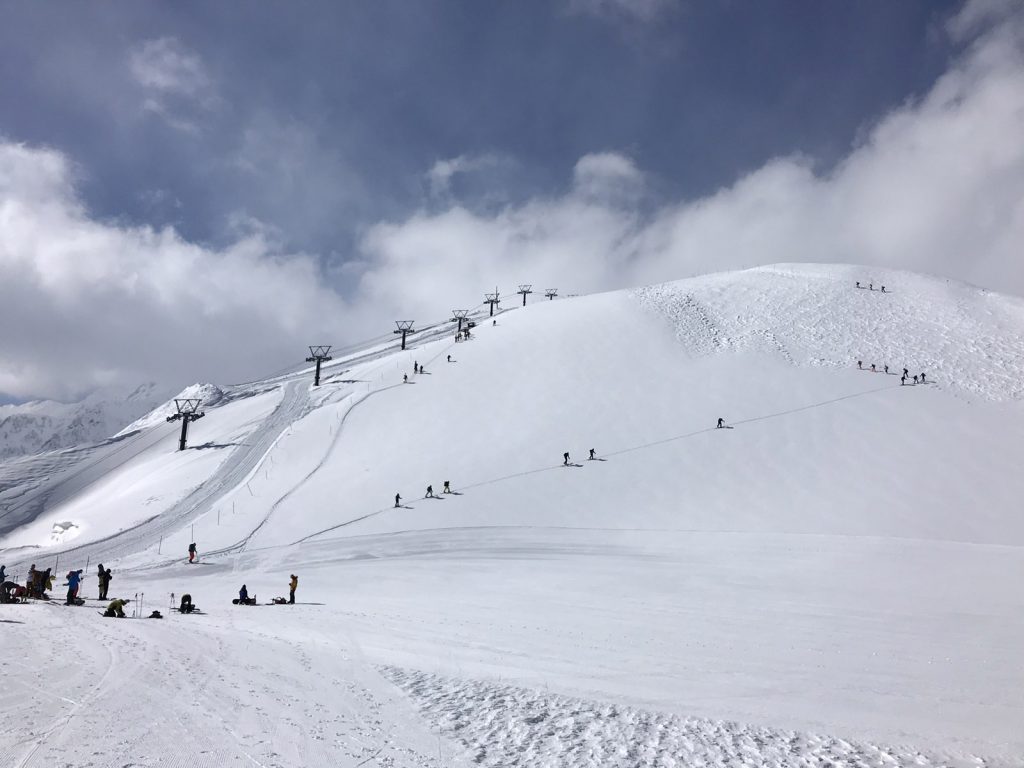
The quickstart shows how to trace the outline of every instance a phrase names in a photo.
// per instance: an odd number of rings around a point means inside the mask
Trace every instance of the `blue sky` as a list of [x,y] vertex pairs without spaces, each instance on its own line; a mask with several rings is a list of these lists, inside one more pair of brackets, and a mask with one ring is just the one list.
[[[622,151],[656,175],[663,194],[687,198],[708,194],[776,156],[801,151],[825,166],[844,155],[864,124],[930,86],[958,46],[939,31],[956,6],[941,1],[638,3],[634,14],[611,2],[375,2],[235,3],[6,4],[0,47],[2,133],[9,139],[60,148],[80,167],[79,193],[96,216],[158,225],[173,224],[186,238],[222,244],[235,237],[239,213],[276,227],[286,247],[345,254],[357,232],[381,218],[402,216],[424,204],[423,176],[437,160],[484,153],[503,158],[478,179],[461,179],[459,189],[469,204],[497,204],[563,190],[576,160],[591,152]],[[130,64],[158,39],[166,42],[163,53],[151,52],[152,65],[174,69],[171,54],[193,59],[197,71],[180,90],[147,88]],[[163,111],[142,107],[156,92]]]
[[19,332],[0,334],[0,398],[75,397],[106,384],[244,379],[296,362],[306,343],[348,343],[386,331],[393,318],[439,319],[453,307],[474,305],[490,287],[529,282],[575,292],[605,290],[778,261],[852,262],[936,273],[1024,295],[1019,247],[1024,224],[1024,6],[1014,0],[922,1],[691,2],[687,0],[571,0],[484,2],[364,2],[3,3],[0,59],[0,323]]

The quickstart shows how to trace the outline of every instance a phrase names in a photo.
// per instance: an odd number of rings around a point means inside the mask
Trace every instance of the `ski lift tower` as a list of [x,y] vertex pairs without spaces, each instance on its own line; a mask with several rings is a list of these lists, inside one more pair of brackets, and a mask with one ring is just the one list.
[[497,286],[494,293],[485,294],[485,303],[490,304],[490,312],[489,316],[493,317],[495,306],[500,304],[500,298]]
[[406,340],[407,334],[416,332],[413,328],[414,321],[410,320],[404,320],[402,321],[396,321],[397,330],[393,331],[394,334],[401,334],[401,349],[406,350]]
[[315,372],[314,386],[320,386],[321,368],[322,362],[331,360],[332,358],[329,354],[332,345],[323,345],[319,346],[309,346],[310,356],[306,358],[306,362],[316,362]]
[[203,417],[206,413],[199,411],[202,399],[196,398],[188,398],[186,399],[175,399],[175,405],[177,413],[167,417],[166,421],[171,422],[181,420],[182,425],[179,443],[179,451],[185,450],[186,446],[188,427],[189,423],[197,420]]
[[532,285],[528,284],[520,284],[519,287],[518,293],[522,295],[523,299],[522,307],[526,307],[527,295],[532,293]]
[[462,329],[463,322],[467,317],[470,310],[452,310],[453,316],[452,320],[458,323],[457,331],[461,333]]
[[551,300],[557,296],[557,288],[550,288],[545,290],[545,296]]

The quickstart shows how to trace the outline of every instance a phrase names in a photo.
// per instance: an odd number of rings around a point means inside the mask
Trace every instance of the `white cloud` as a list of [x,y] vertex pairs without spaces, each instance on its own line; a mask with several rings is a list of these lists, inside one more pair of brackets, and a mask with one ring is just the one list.
[[646,22],[652,21],[663,13],[680,5],[679,0],[567,0],[568,10],[572,13],[591,15],[611,20],[626,18]]
[[229,381],[248,377],[302,358],[305,344],[336,340],[346,321],[346,307],[335,293],[324,287],[316,261],[306,255],[278,253],[257,230],[220,251],[185,242],[174,230],[111,226],[91,219],[76,197],[67,160],[55,151],[0,142],[0,323],[6,331],[0,339],[0,391],[17,396],[73,397],[95,386],[155,379],[169,385],[206,377]]
[[426,175],[431,195],[436,196],[444,196],[450,192],[452,180],[456,175],[474,172],[498,165],[502,160],[499,156],[489,153],[473,155],[464,154],[454,158],[439,160],[433,165]]
[[129,50],[128,63],[130,73],[143,92],[142,106],[144,110],[159,115],[175,128],[193,133],[199,130],[193,111],[210,109],[217,102],[214,85],[200,56],[182,45],[175,37],[164,37],[143,42]]
[[[812,160],[801,156],[778,158],[706,198],[665,204],[652,212],[641,195],[645,178],[629,158],[613,152],[587,156],[577,162],[570,191],[555,198],[538,198],[488,216],[457,206],[439,213],[422,212],[402,222],[373,227],[362,244],[368,267],[361,288],[385,307],[414,305],[433,296],[477,295],[497,280],[504,287],[527,281],[580,291],[606,289],[682,277],[691,274],[784,261],[865,263],[936,273],[1024,295],[1024,45],[1021,34],[1024,5],[1016,4],[1017,12],[987,26],[923,99],[903,104],[868,129],[839,166],[826,172],[817,171]],[[980,14],[972,4],[963,13]]]
[[164,37],[144,42],[131,50],[129,58],[130,69],[137,82],[145,88],[158,92],[181,94],[187,96],[200,96],[212,86],[200,57],[187,49],[174,37]]

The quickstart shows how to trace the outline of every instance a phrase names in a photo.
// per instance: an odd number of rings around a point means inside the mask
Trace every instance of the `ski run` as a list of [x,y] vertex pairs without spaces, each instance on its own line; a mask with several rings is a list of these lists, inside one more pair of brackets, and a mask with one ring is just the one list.
[[[105,442],[0,463],[0,556],[13,596],[34,568],[51,570],[50,599],[1,605],[0,766],[218,766],[666,766],[1024,766],[1024,453],[1024,301],[929,276],[849,266],[779,265],[626,291],[520,304],[513,294],[491,318],[486,303],[471,311],[468,339],[449,321],[419,322],[404,352],[391,334],[333,355],[315,388],[311,364],[235,386],[195,385],[180,396],[203,398],[205,417],[191,425],[184,452],[165,405]],[[82,569],[81,605],[66,605],[66,574]],[[99,601],[99,564],[112,571],[107,600]],[[117,599],[127,599],[124,619],[99,616]],[[255,605],[232,605],[244,583]],[[199,611],[177,612],[186,592]]]

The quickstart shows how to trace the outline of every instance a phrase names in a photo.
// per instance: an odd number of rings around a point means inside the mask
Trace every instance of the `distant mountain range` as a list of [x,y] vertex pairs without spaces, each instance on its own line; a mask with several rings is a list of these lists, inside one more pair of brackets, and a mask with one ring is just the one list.
[[111,388],[96,391],[79,402],[64,403],[47,400],[32,401],[15,405],[0,405],[0,462],[17,457],[101,441],[110,437],[163,403],[174,393],[170,390],[154,383],[146,383],[132,390]]

